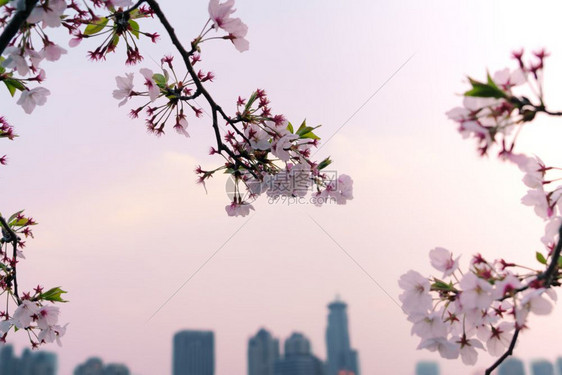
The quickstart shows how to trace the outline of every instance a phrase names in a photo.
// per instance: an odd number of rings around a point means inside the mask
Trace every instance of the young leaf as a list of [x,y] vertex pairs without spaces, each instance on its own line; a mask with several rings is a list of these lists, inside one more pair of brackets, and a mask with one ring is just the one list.
[[544,265],[546,265],[547,261],[543,254],[537,251],[536,254],[536,258],[538,262]]
[[4,82],[10,93],[12,97],[15,95],[16,90],[18,90],[22,91],[26,89],[25,85],[20,81],[16,79],[8,78],[7,78],[2,82]]
[[506,93],[497,87],[495,83],[489,77],[489,83],[484,83],[480,82],[468,77],[469,80],[472,86],[472,89],[465,92],[463,96],[481,97],[504,98],[508,97]]
[[55,287],[45,292],[40,294],[39,298],[43,300],[51,301],[56,302],[69,302],[66,300],[62,299],[61,295],[68,292],[63,290],[59,287]]
[[87,24],[89,25],[85,28],[84,33],[86,35],[93,35],[103,30],[103,28],[107,25],[108,21],[108,18],[104,17],[100,18],[100,19],[93,23]]
[[138,23],[135,21],[131,19],[127,22],[129,23],[131,33],[138,39],[139,39],[139,32],[140,28]]
[[153,75],[153,79],[160,88],[165,88],[167,80],[165,76],[161,74],[157,73]]
[[317,169],[320,170],[324,169],[325,168],[332,163],[332,159],[331,161],[330,156],[323,160],[323,161],[318,164]]
[[294,133],[294,130],[292,124],[289,122],[288,121],[287,129],[290,133]]

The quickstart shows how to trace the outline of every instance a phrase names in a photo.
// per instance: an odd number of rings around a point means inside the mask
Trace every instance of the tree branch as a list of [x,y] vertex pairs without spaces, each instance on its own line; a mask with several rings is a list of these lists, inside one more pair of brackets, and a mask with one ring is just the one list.
[[[559,237],[558,242],[552,254],[550,262],[546,270],[537,276],[537,280],[543,281],[544,288],[550,288],[559,269],[558,264],[562,249],[562,224],[559,229]],[[520,328],[516,328],[510,345],[508,349],[491,367],[486,370],[485,375],[490,375],[492,371],[496,368],[508,357],[513,354],[513,350],[519,334]],[[529,288],[528,284],[527,286],[517,289],[514,294],[510,295],[509,297]],[[506,297],[501,299],[502,300],[508,297]]]
[[191,63],[190,58],[196,51],[196,46],[192,46],[191,50],[187,51],[179,40],[174,29],[165,16],[156,0],[146,0],[145,2],[150,6],[162,24],[171,39],[172,43],[181,55],[185,65],[196,87],[196,91],[205,97],[211,108],[213,123],[212,125],[214,130],[217,143],[218,152],[225,151],[230,157],[234,159],[237,165],[242,166],[246,169],[256,178],[259,178],[253,171],[252,167],[242,161],[243,157],[241,155],[237,155],[222,142],[220,132],[218,126],[218,118],[217,113],[220,113],[223,118],[235,129],[237,133],[243,137],[245,141],[249,143],[249,141],[245,136],[234,124],[230,119],[223,111],[221,107],[216,103],[209,93],[204,87],[201,81],[198,77]]
[[22,302],[19,296],[18,289],[17,276],[16,265],[17,249],[19,238],[2,216],[0,216],[0,225],[2,226],[2,230],[4,237],[6,241],[11,243],[13,248],[12,257],[13,261],[12,270],[11,281],[13,281],[14,289],[14,295],[19,305]]
[[0,35],[0,55],[1,55],[14,37],[26,21],[36,4],[37,4],[38,0],[20,0],[17,5],[24,4],[24,9],[16,10],[15,14]]
[[494,370],[507,358],[513,354],[513,350],[519,335],[520,328],[516,328],[508,350],[491,366],[485,371],[485,375],[490,375],[492,372]]

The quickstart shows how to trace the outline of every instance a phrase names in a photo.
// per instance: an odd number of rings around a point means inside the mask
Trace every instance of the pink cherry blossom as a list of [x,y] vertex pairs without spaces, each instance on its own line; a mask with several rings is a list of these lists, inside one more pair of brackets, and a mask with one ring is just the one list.
[[465,365],[472,365],[476,364],[478,356],[478,351],[477,353],[476,348],[480,349],[484,349],[483,343],[476,339],[468,339],[465,337],[456,336],[453,340],[455,342],[459,345],[460,349],[460,353],[462,361]]
[[485,309],[489,308],[493,300],[491,293],[493,287],[485,280],[478,277],[473,273],[467,273],[462,278],[459,284],[462,290],[460,297],[461,304],[464,311],[471,310],[476,308],[481,309]]
[[155,100],[159,97],[160,93],[160,89],[157,85],[153,78],[154,74],[152,70],[146,68],[142,68],[141,70],[140,68],[140,73],[144,76],[145,80],[145,86],[147,87],[149,96],[151,101]]
[[42,22],[42,27],[53,27],[53,28],[61,26],[61,18],[65,11],[67,7],[65,0],[50,0],[48,3],[48,7],[42,4],[35,7],[31,13],[27,20],[28,23],[34,24]]
[[288,162],[291,156],[289,152],[293,141],[299,138],[297,135],[292,134],[288,134],[283,136],[279,139],[273,142],[271,146],[271,153],[278,158],[283,161]]
[[235,12],[233,8],[235,1],[233,0],[228,0],[223,3],[220,3],[219,0],[210,0],[208,8],[211,20],[213,21],[215,28],[222,28],[225,23],[229,21],[231,14]]
[[417,349],[427,349],[433,352],[438,351],[443,358],[450,359],[454,359],[458,358],[459,354],[459,347],[454,343],[449,341],[444,337],[437,337],[435,338],[431,338],[425,339],[418,345]]
[[510,332],[514,330],[514,324],[509,322],[502,322],[497,326],[491,328],[490,335],[486,342],[486,346],[489,353],[494,356],[499,356],[503,354],[511,342],[513,335],[514,334]]
[[36,106],[38,105],[40,106],[46,103],[46,97],[51,94],[48,89],[41,87],[37,87],[30,90],[26,90],[22,91],[21,95],[16,104],[21,105],[25,112],[28,114],[32,113]]
[[232,202],[231,204],[226,206],[225,208],[228,215],[229,216],[240,216],[244,217],[248,215],[250,212],[250,210],[254,210],[254,208],[251,204],[245,203],[238,203]]
[[449,276],[455,272],[458,268],[458,263],[460,256],[453,260],[453,256],[451,252],[441,247],[436,247],[435,249],[431,250],[429,254],[431,263],[433,267],[440,271],[444,273],[444,277]]
[[68,53],[65,49],[53,43],[48,43],[48,44],[44,46],[40,53],[42,54],[47,61],[56,61],[60,59],[61,55]]
[[399,298],[402,303],[402,308],[406,314],[410,314],[418,312],[421,313],[426,313],[432,306],[432,300],[429,293],[430,285],[428,280],[416,271],[411,270],[401,276],[398,283],[400,287],[404,290],[402,294],[400,294]]
[[118,100],[123,99],[119,104],[120,107],[125,104],[130,98],[133,92],[133,86],[134,73],[126,73],[124,77],[117,76],[115,79],[117,84],[118,89],[113,91],[113,97]]

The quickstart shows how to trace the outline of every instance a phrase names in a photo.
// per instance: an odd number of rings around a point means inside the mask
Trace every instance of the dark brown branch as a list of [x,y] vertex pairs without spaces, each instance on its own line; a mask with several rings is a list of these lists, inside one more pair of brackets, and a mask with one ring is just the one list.
[[[156,0],[145,0],[154,12],[164,27],[170,38],[173,44],[181,55],[185,65],[196,87],[196,91],[205,97],[211,108],[213,123],[212,125],[214,130],[217,143],[218,152],[224,151],[235,161],[237,165],[242,166],[246,169],[256,178],[259,178],[253,171],[251,166],[242,161],[242,156],[234,154],[222,141],[218,125],[218,118],[217,113],[220,113],[223,118],[230,123],[229,117],[224,113],[222,109],[214,100],[209,93],[204,87],[201,81],[198,77],[191,63],[190,58],[196,51],[195,44],[190,51],[186,50],[178,38],[174,29],[165,16]],[[231,123],[234,129],[243,137],[245,141],[249,143],[249,140],[234,125],[234,123]]]
[[507,358],[513,354],[513,350],[515,346],[519,334],[520,328],[516,328],[508,350],[491,366],[485,371],[485,375],[490,375],[492,372],[494,370]]
[[25,23],[31,12],[35,6],[38,0],[23,0],[17,4],[25,3],[25,8],[21,10],[17,10],[8,24],[5,28],[0,35],[0,56],[20,29]]
[[[551,256],[550,262],[546,270],[538,275],[536,279],[543,282],[543,287],[547,289],[551,287],[559,268],[558,265],[562,249],[562,224],[559,229],[559,237],[558,242]],[[513,349],[517,340],[520,328],[516,328],[510,345],[508,349],[491,367],[486,370],[485,374],[490,375],[492,371],[496,368],[508,357],[513,354]],[[529,288],[528,284],[527,286],[518,289],[508,296],[510,297]],[[505,297],[500,300],[506,299],[508,297]]]
[[19,305],[22,302],[19,296],[17,278],[16,261],[17,253],[17,249],[19,238],[2,216],[0,216],[0,225],[2,226],[2,230],[4,237],[6,241],[11,243],[13,248],[12,259],[13,259],[11,281],[13,282],[14,290],[14,295]]

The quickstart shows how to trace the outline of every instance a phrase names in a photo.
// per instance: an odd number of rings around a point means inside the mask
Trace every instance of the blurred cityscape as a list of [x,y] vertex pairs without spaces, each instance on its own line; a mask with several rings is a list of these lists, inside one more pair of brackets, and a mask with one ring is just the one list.
[[[302,332],[294,332],[285,340],[281,349],[280,340],[263,327],[257,333],[249,338],[247,349],[247,375],[361,375],[358,350],[352,349],[348,324],[347,305],[337,297],[334,302],[328,303],[328,316],[325,340],[327,357],[324,361],[313,353],[309,339]],[[173,338],[172,375],[215,375],[215,339],[213,331],[195,330],[184,330],[176,333]],[[0,375],[58,375],[57,358],[55,353],[25,349],[19,358],[15,353],[12,346],[5,345],[0,348]],[[511,356],[497,370],[496,375],[562,375],[562,356],[554,363],[544,360],[534,360],[529,365],[530,372],[526,372],[525,365],[520,359]],[[101,358],[93,357],[78,365],[73,371],[73,375],[132,375],[124,364],[104,364]],[[419,361],[415,367],[415,375],[441,375],[439,364],[434,361]]]

